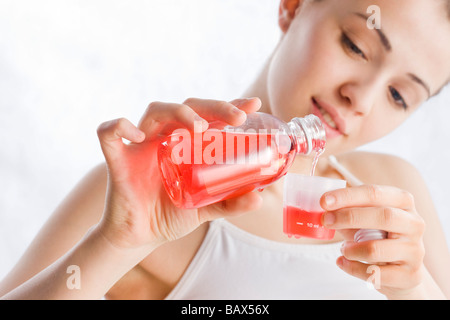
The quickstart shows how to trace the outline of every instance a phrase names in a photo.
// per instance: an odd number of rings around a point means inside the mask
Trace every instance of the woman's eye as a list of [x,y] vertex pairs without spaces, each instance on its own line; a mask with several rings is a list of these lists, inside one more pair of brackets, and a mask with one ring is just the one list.
[[391,95],[395,102],[396,103],[405,109],[405,110],[409,108],[408,107],[405,101],[401,95],[395,88],[391,87],[389,87],[389,88]]
[[362,51],[363,50],[360,50],[358,46],[354,44],[354,42],[344,33],[343,32],[341,39],[341,40],[345,47],[351,51],[352,53],[362,57],[363,59],[367,60],[366,57]]

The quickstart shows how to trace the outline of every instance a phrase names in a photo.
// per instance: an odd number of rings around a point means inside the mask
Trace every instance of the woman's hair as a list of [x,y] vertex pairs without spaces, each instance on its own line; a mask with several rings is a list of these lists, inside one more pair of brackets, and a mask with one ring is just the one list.
[[447,6],[447,11],[449,19],[450,19],[450,0],[446,0]]
[[[450,0],[440,0],[443,1],[446,3],[446,8],[449,20],[450,20]],[[319,2],[324,0],[314,0],[312,1]]]

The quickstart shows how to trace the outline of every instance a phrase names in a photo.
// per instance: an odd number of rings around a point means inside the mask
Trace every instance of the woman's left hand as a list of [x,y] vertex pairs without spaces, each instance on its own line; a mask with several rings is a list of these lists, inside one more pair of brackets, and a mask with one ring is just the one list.
[[[425,272],[423,261],[425,252],[423,241],[425,226],[424,220],[416,212],[413,196],[408,192],[394,187],[373,185],[364,185],[327,192],[321,199],[321,205],[326,211],[322,218],[324,226],[335,229],[343,235],[346,240],[341,248],[342,256],[337,259],[337,263],[340,268],[349,274],[367,281],[371,280],[377,290],[391,299],[402,299],[412,295],[422,282]],[[360,229],[376,229],[388,231],[387,239],[362,242],[354,242],[354,234]]]

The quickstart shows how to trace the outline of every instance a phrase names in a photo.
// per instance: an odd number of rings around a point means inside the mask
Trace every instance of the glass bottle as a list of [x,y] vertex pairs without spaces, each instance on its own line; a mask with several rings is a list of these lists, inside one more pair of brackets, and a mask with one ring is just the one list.
[[187,209],[198,208],[243,194],[257,189],[261,191],[266,187],[285,175],[292,164],[296,155],[309,155],[314,151],[321,154],[325,146],[325,131],[319,118],[313,115],[309,115],[303,118],[296,117],[287,123],[267,113],[256,112],[247,115],[247,119],[241,126],[233,127],[220,122],[210,123],[209,127],[204,133],[199,130],[189,131],[185,129],[178,129],[163,139],[158,150],[158,158],[160,171],[164,187],[173,202],[177,207]]

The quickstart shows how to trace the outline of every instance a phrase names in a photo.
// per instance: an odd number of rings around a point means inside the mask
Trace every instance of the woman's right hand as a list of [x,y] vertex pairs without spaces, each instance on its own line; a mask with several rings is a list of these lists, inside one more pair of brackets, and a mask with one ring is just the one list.
[[[256,112],[262,104],[258,98],[246,99],[239,99],[229,102],[191,98],[182,104],[154,102],[149,105],[137,128],[125,118],[109,121],[101,124],[97,131],[103,153],[107,164],[108,174],[106,201],[103,217],[97,228],[114,246],[125,249],[159,245],[165,242],[177,239],[192,231],[204,222],[223,217],[240,214],[257,208],[261,201],[260,196],[253,192],[198,209],[184,210],[174,206],[163,187],[158,167],[157,152],[160,137],[170,133],[175,127],[184,127],[192,130],[196,121],[201,123],[202,131],[206,130],[210,121],[219,120],[234,126],[242,124],[246,118],[246,113]],[[128,139],[131,143],[125,144],[121,138]]]

